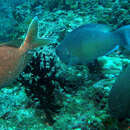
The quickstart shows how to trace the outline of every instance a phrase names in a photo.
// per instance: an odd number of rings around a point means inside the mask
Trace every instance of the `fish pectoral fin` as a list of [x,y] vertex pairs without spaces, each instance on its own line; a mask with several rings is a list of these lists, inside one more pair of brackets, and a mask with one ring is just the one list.
[[108,55],[119,49],[119,45],[116,45],[113,49],[105,54],[106,57]]

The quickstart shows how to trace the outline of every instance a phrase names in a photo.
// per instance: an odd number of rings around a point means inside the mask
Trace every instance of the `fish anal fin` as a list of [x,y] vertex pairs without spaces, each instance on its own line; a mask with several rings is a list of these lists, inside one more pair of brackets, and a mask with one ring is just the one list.
[[21,46],[21,41],[19,40],[16,40],[12,41],[4,42],[0,43],[0,47],[5,46],[13,47],[18,48]]

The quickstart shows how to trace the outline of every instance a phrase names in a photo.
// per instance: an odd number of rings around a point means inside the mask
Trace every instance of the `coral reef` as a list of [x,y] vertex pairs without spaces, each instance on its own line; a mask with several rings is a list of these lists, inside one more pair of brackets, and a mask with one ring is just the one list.
[[39,51],[37,51],[32,58],[30,65],[28,65],[25,69],[25,71],[21,74],[19,82],[20,80],[22,83],[22,85],[24,85],[26,89],[27,95],[31,96],[31,97],[36,103],[37,99],[40,103],[40,106],[38,106],[45,110],[44,111],[46,115],[47,119],[49,123],[53,123],[53,120],[51,116],[53,113],[57,113],[59,108],[60,108],[60,105],[57,105],[55,100],[55,90],[57,86],[56,81],[56,75],[58,67],[56,66],[55,62],[55,56],[50,53],[46,53],[46,54],[41,50]]
[[[84,76],[83,72],[81,73],[78,72],[78,70],[73,72],[73,69],[70,70],[70,72],[64,66],[64,68],[59,64],[58,59],[55,54],[53,50],[55,46],[55,44],[51,44],[47,47],[45,48],[40,48],[34,52],[32,59],[28,66],[26,67],[24,71],[20,76],[19,80],[24,86],[28,96],[32,98],[34,102],[38,101],[39,103],[40,104],[36,107],[42,109],[43,109],[46,115],[47,121],[49,124],[53,124],[54,122],[53,118],[51,117],[56,113],[58,113],[62,105],[62,98],[59,98],[59,95],[63,96],[63,92],[70,93],[76,92],[76,91],[84,82]],[[70,73],[71,72],[73,74],[68,74],[67,71]],[[77,81],[78,79],[78,83]]]
[[34,130],[45,129],[49,130],[56,129],[70,130],[87,129],[93,130],[94,129],[117,129],[121,130],[130,127],[130,119],[118,120],[112,117],[111,116],[108,109],[108,96],[113,85],[120,72],[124,66],[130,64],[129,54],[124,54],[122,50],[120,49],[108,56],[104,56],[97,59],[99,66],[67,66],[63,64],[55,54],[55,48],[60,42],[64,38],[65,34],[82,25],[88,23],[104,23],[111,26],[113,30],[124,25],[130,24],[130,6],[128,0],[56,0],[24,1],[24,0],[12,2],[14,0],[11,0],[12,3],[11,8],[6,9],[8,4],[6,2],[2,2],[0,6],[0,15],[0,26],[2,31],[0,33],[0,41],[6,41],[16,39],[23,39],[29,23],[32,17],[38,16],[39,20],[39,37],[48,38],[52,43],[44,48],[37,48],[32,53],[32,59],[20,76],[17,83],[13,85],[13,87],[8,86],[0,90],[1,105],[0,110],[0,129],[30,129]]

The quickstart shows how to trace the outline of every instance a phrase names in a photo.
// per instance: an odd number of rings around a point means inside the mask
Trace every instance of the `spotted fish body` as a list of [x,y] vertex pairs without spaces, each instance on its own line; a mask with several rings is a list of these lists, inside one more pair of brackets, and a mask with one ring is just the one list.
[[18,76],[22,71],[26,65],[29,59],[31,59],[27,57],[30,57],[30,54],[28,54],[28,51],[32,49],[41,45],[46,45],[47,43],[47,41],[43,39],[37,39],[38,23],[38,19],[36,16],[32,21],[30,25],[25,39],[22,45],[18,48],[13,46],[13,42],[12,45],[9,41],[9,43],[0,44],[0,88],[6,87],[6,86],[11,84]]
[[119,119],[121,119],[130,118],[130,65],[122,72],[121,73],[117,79],[111,90],[109,97],[109,104],[110,112],[112,115],[113,116]]
[[[61,43],[56,49],[56,52],[57,54],[63,63],[71,65],[83,64],[87,64],[92,62],[99,57],[109,53],[116,48],[121,44],[123,44],[123,42],[127,42],[129,41],[124,41],[124,36],[125,38],[129,31],[130,33],[130,29],[127,29],[129,26],[125,29],[128,30],[125,35],[124,32],[124,28],[115,32],[111,32],[111,28],[108,27],[108,26],[100,24],[88,24],[82,26],[67,34],[67,35]],[[122,32],[122,33],[119,32],[123,31]],[[123,33],[124,35],[122,35]]]

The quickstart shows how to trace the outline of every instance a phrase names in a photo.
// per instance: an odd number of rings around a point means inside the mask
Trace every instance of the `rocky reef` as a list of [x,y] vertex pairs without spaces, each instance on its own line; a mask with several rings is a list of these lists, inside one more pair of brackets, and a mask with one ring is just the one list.
[[[81,25],[88,23],[102,23],[111,26],[113,31],[119,27],[130,24],[130,6],[128,0],[53,0],[27,1],[22,0],[21,2],[11,0],[12,3],[4,2],[1,3],[0,10],[4,8],[5,13],[0,13],[0,26],[4,31],[0,31],[0,41],[6,41],[16,39],[23,40],[29,23],[34,16],[38,16],[39,20],[39,36],[43,38],[47,38],[52,42],[44,48],[40,47],[32,51],[32,58],[13,86],[9,86],[0,90],[0,102],[1,106],[0,119],[0,129],[26,129],[26,128],[34,130],[44,129],[51,130],[55,129],[68,130],[89,130],[93,130],[97,129],[105,130],[117,129],[121,130],[130,127],[130,119],[120,120],[112,117],[109,112],[108,103],[108,97],[111,89],[117,77],[126,65],[130,64],[130,57],[128,53],[126,54],[122,48],[107,56],[99,57],[97,60],[99,65],[87,66],[82,65],[80,66],[67,66],[61,62],[59,58],[55,53],[55,49],[63,39],[66,33],[71,31]],[[7,9],[8,5],[11,8]]]

